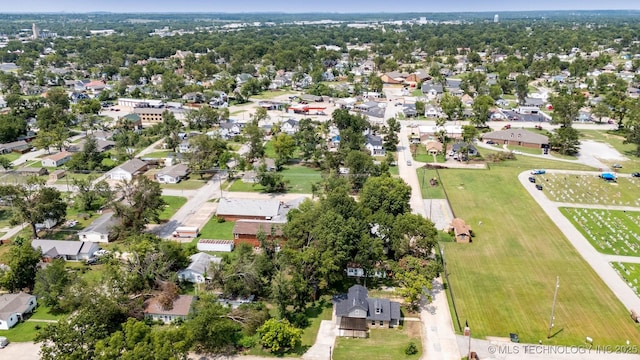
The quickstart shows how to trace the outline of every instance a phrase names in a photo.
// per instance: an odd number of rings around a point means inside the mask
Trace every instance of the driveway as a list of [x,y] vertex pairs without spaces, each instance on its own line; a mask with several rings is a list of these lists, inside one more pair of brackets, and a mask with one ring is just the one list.
[[335,340],[338,334],[338,331],[335,322],[332,320],[322,320],[316,340],[314,344],[302,357],[305,360],[324,360],[331,359],[331,355],[334,347],[335,347]]
[[4,359],[17,360],[36,360],[40,358],[39,354],[40,346],[31,342],[26,342],[24,343],[11,343],[6,347],[4,349],[0,349],[0,358]]

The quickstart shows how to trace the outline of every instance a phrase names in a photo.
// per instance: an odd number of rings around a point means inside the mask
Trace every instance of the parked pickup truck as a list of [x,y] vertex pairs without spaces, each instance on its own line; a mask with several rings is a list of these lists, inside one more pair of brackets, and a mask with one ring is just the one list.
[[199,234],[199,229],[196,227],[177,227],[175,231],[173,232],[172,236],[178,238],[194,238],[198,236]]
[[542,169],[535,169],[531,171],[531,174],[534,175],[538,175],[545,174],[546,172],[546,170]]

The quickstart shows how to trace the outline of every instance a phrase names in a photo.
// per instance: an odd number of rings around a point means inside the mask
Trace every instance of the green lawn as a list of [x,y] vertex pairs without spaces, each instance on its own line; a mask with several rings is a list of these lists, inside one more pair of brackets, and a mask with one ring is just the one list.
[[38,305],[38,306],[35,311],[30,317],[30,319],[35,320],[58,320],[62,318],[62,315],[55,315],[51,313],[51,309],[49,307],[42,305]]
[[38,332],[37,328],[43,328],[49,324],[41,322],[22,322],[8,330],[0,330],[0,336],[4,336],[11,342],[32,342],[35,338]]
[[162,158],[167,158],[169,154],[173,153],[173,152],[169,150],[164,150],[166,151],[160,151],[149,153],[143,156],[145,158],[155,158],[153,159]]
[[475,236],[471,244],[445,243],[446,266],[461,324],[468,320],[475,337],[506,336],[511,332],[518,333],[522,342],[535,343],[546,337],[556,278],[560,276],[560,285],[555,312],[555,336],[544,343],[572,345],[584,344],[585,335],[594,338],[600,344],[622,344],[628,339],[633,343],[640,343],[640,331],[630,318],[628,311],[576,251],[519,182],[516,177],[522,170],[534,168],[577,168],[581,165],[519,156],[518,160],[490,165],[490,170],[471,170],[451,169],[439,171],[456,216],[460,217],[473,226]]
[[21,154],[12,152],[10,153],[0,155],[0,157],[2,157],[7,159],[12,162],[20,158]]
[[272,99],[279,96],[284,95],[290,95],[297,94],[296,92],[288,91],[284,90],[286,91],[265,91],[259,94],[251,96],[251,98],[260,99],[264,100],[267,99]]
[[560,210],[571,223],[575,226],[597,251],[607,254],[615,255],[636,256],[640,256],[640,240],[635,237],[636,234],[640,234],[640,212],[573,208],[560,208]]
[[187,201],[186,197],[174,196],[162,196],[163,199],[167,204],[164,209],[160,214],[160,220],[163,221],[169,220]]
[[0,228],[9,227],[11,226],[11,220],[13,216],[13,213],[11,207],[0,206]]
[[90,177],[97,178],[101,175],[99,174],[92,174],[76,173],[69,171],[67,171],[65,176],[56,181],[56,184],[67,184],[70,186],[74,185],[73,184],[73,179],[82,180],[89,178]]
[[608,182],[595,175],[574,175],[552,174],[537,175],[539,181],[544,185],[544,190],[547,197],[553,201],[573,203],[608,205],[618,205],[640,206],[640,179],[636,178],[618,178],[617,182]]
[[214,217],[200,230],[200,238],[204,239],[227,240],[233,240],[233,235],[232,231],[235,224],[236,223],[231,221],[227,221],[220,223],[218,222],[216,217]]
[[426,169],[425,167],[417,169],[417,173],[418,179],[421,185],[422,198],[427,199],[444,199],[445,197],[444,191],[442,185],[438,184],[437,186],[431,186],[430,180],[434,178],[438,178],[436,170],[432,169]]
[[276,155],[275,150],[273,145],[273,141],[269,141],[264,144],[265,157],[268,158],[275,159],[276,157]]
[[[308,194],[312,193],[312,185],[322,180],[321,172],[319,170],[299,165],[290,165],[284,167],[280,172],[288,182],[287,193],[299,193]],[[228,187],[227,191],[242,192],[264,192],[264,187],[258,184],[250,183],[246,183],[241,180],[236,180]]]
[[211,179],[212,175],[208,174],[204,175],[203,179],[200,178],[200,175],[195,174],[191,174],[187,180],[183,180],[176,184],[160,184],[161,188],[167,189],[186,190],[196,190],[200,188],[205,185],[207,181]]
[[[407,322],[403,329],[371,329],[369,338],[364,339],[340,337],[336,338],[336,343],[333,355],[333,360],[349,360],[356,359],[379,360],[412,359],[419,359],[421,352],[420,327],[422,323],[414,322]],[[417,347],[419,351],[417,354],[409,356],[405,355],[404,351],[410,342],[413,342]]]

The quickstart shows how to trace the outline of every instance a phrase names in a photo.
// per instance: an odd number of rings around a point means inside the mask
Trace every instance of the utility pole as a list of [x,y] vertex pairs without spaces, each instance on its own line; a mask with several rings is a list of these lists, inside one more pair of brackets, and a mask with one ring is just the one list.
[[555,289],[552,306],[550,319],[547,338],[549,339],[551,336],[551,332],[553,325],[554,327],[554,322],[555,316],[554,316],[557,297],[559,286],[559,276],[557,276],[556,286]]

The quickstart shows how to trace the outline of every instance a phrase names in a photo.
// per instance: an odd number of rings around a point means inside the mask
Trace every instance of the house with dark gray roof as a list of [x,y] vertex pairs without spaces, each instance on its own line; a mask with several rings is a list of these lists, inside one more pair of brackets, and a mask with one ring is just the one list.
[[547,148],[549,143],[549,139],[547,136],[523,129],[507,129],[483,134],[482,137],[483,141],[491,141],[501,145],[508,145],[521,146],[531,148]]
[[375,135],[367,134],[365,137],[365,146],[370,153],[371,156],[385,156],[385,151],[383,144],[382,137]]
[[105,213],[95,220],[88,226],[84,229],[78,233],[79,238],[81,241],[85,241],[99,243],[109,243],[111,230],[114,226],[118,224],[118,221],[115,217],[114,219],[112,211],[107,213]]
[[178,164],[166,167],[161,170],[156,174],[156,178],[159,183],[170,183],[174,184],[179,182],[183,179],[187,177],[190,172],[189,167],[185,164]]
[[400,303],[388,300],[390,299],[372,298],[368,297],[368,291],[364,286],[358,285],[354,285],[349,289],[347,294],[334,296],[334,307],[336,318],[336,325],[338,326],[339,336],[356,337],[367,337],[369,328],[388,328],[398,326],[401,318],[400,307]]

